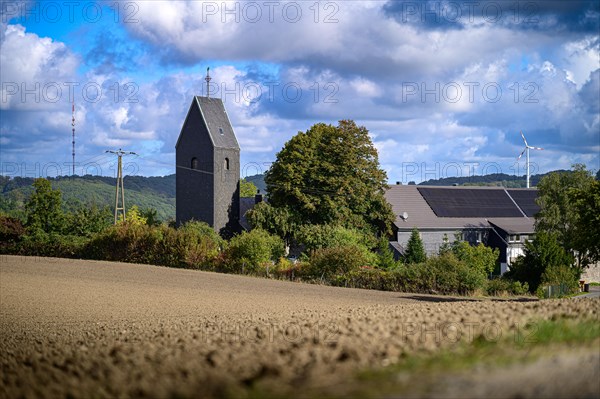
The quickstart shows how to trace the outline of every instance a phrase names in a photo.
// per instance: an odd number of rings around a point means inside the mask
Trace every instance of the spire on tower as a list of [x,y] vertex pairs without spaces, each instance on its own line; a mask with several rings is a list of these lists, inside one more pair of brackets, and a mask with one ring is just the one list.
[[210,97],[210,84],[211,78],[209,74],[210,67],[207,67],[207,73],[205,79],[205,80],[207,84],[207,91],[206,93],[207,97]]

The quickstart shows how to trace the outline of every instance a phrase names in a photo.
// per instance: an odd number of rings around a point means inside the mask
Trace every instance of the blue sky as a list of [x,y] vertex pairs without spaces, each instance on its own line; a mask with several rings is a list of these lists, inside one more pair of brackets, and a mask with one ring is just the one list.
[[379,151],[379,159],[391,182],[499,172],[523,175],[526,161],[516,159],[523,148],[521,130],[531,144],[545,149],[532,152],[532,173],[543,172],[582,163],[596,171],[600,166],[600,3],[596,1],[479,1],[475,3],[456,1],[308,1],[289,2],[187,1],[43,1],[2,1],[0,11],[0,150],[2,174],[14,176],[41,176],[71,173],[71,100],[76,101],[76,173],[115,175],[114,159],[103,151],[121,148],[141,154],[126,160],[128,174],[159,175],[174,173],[174,145],[193,95],[203,95],[206,68],[211,66],[212,96],[222,97],[241,145],[243,176],[265,171],[287,139],[318,122],[336,123],[342,119],[353,119],[368,128]]

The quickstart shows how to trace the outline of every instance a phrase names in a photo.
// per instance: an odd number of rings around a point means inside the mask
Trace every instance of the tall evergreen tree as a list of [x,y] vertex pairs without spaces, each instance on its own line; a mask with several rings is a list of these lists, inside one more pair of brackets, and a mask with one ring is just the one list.
[[418,229],[414,228],[408,241],[405,253],[404,259],[405,263],[411,264],[414,263],[421,263],[426,261],[426,255],[423,243],[420,236]]

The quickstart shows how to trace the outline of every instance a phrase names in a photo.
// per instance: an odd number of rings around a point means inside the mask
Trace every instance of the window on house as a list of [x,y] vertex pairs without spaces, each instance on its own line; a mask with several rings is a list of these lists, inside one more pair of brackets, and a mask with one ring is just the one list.
[[510,235],[509,238],[509,242],[520,242],[521,240],[521,239],[520,235],[516,234],[518,235]]
[[219,131],[220,135],[224,135],[224,133],[223,128],[219,127]]
[[196,157],[194,157],[193,159],[192,157],[191,164],[191,169],[197,170],[198,168],[198,161]]
[[229,158],[225,158],[224,163],[224,168],[225,170],[229,170],[230,169],[230,165]]

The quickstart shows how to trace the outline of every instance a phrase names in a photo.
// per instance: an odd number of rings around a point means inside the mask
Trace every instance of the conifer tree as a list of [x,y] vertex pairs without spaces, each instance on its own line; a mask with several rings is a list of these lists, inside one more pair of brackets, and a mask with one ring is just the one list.
[[409,239],[405,253],[404,261],[408,264],[417,263],[421,263],[426,261],[426,255],[423,243],[420,237],[418,229],[414,228]]

